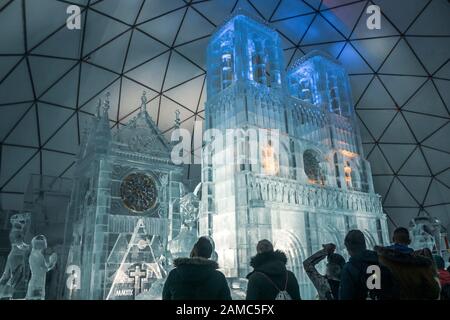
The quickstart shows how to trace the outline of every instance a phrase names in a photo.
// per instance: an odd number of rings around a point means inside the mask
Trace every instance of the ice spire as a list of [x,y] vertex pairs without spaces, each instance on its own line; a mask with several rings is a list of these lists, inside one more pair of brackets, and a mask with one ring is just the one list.
[[180,142],[180,130],[179,130],[181,122],[180,119],[180,112],[178,108],[175,112],[174,129],[174,130],[172,133],[171,141],[172,145],[173,146],[174,146]]
[[111,92],[107,92],[106,94],[106,98],[103,105],[103,109],[104,115],[107,115],[110,108],[110,102],[109,98],[111,94],[109,93]]
[[101,115],[95,131],[94,135],[96,150],[102,152],[107,152],[108,148],[108,142],[110,141],[111,137],[109,118],[108,112],[110,108],[110,96],[111,96],[110,92],[106,92],[102,107]]
[[178,108],[175,112],[175,128],[177,129],[179,128],[181,123],[180,118],[180,112]]
[[102,102],[101,98],[98,99],[97,110],[97,118],[101,118],[101,110]]
[[146,91],[143,91],[143,93],[141,99],[141,107],[140,112],[144,112],[148,111],[146,109],[147,99],[146,95]]
[[[84,153],[84,151],[89,140],[90,131],[88,127],[86,126],[84,126],[81,133],[80,145],[80,149],[78,153],[78,157],[81,158],[83,157]],[[97,113],[97,117],[99,117],[99,110]]]

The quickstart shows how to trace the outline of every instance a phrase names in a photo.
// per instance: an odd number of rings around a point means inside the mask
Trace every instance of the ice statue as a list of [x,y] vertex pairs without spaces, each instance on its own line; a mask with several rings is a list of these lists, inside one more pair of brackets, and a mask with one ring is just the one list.
[[415,217],[410,223],[410,233],[412,242],[411,243],[411,247],[416,250],[420,250],[426,248],[430,249],[432,251],[437,249],[437,241],[439,237],[440,224],[435,222],[435,219],[428,217]]
[[25,213],[23,214],[16,214],[11,217],[10,220],[12,227],[9,236],[11,246],[11,250],[7,258],[5,269],[1,278],[0,279],[0,299],[12,299],[20,296],[20,291],[25,291],[26,283],[29,276],[29,270],[27,261],[29,253],[29,246],[24,241],[26,227],[30,221],[29,213]]
[[199,208],[199,200],[195,194],[193,193],[189,193],[187,194],[181,198],[180,202],[181,212],[183,223],[187,228],[193,229],[195,226],[197,219]]
[[182,225],[179,234],[173,239],[169,242],[168,246],[172,259],[173,260],[177,258],[185,257],[189,256],[192,249],[198,238],[198,235],[196,225],[198,217],[199,205],[199,200],[194,193],[188,193],[180,199],[180,210]]
[[32,250],[29,259],[29,263],[31,271],[31,278],[28,284],[28,288],[26,298],[28,300],[45,300],[45,292],[46,276],[47,272],[51,270],[55,267],[57,260],[57,254],[54,252],[48,255],[46,251],[47,251],[47,241],[45,235],[38,235],[33,238],[31,242]]

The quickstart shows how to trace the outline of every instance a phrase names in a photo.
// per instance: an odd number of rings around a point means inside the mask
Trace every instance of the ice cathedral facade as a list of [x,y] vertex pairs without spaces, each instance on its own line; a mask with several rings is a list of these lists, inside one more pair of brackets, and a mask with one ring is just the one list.
[[302,262],[325,243],[336,243],[338,252],[345,254],[343,239],[350,229],[359,228],[366,236],[368,247],[389,242],[386,219],[379,196],[374,191],[370,165],[364,157],[359,131],[352,101],[348,75],[342,66],[332,58],[320,52],[312,52],[298,61],[286,72],[279,35],[267,26],[243,15],[237,15],[221,26],[211,38],[207,51],[208,84],[205,111],[205,129],[221,133],[225,137],[220,145],[215,138],[204,145],[202,162],[202,208],[199,223],[200,235],[210,235],[215,241],[219,264],[227,277],[240,279],[250,271],[249,260],[255,253],[257,241],[265,238],[273,241],[276,248],[286,251],[289,261],[289,267],[297,274],[303,298],[312,298],[314,294],[310,282],[303,271]]

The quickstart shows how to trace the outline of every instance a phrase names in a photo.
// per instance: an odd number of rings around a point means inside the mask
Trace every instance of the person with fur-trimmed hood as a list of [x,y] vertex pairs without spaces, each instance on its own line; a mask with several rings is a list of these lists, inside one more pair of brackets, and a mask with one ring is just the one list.
[[246,300],[275,300],[280,294],[284,296],[283,299],[301,300],[298,282],[294,274],[286,269],[287,257],[282,251],[278,250],[274,251],[272,243],[267,240],[260,240],[257,245],[257,254],[251,260],[250,265],[255,269],[247,275],[248,282]]
[[375,247],[380,263],[390,269],[398,285],[400,298],[402,300],[432,300],[439,299],[440,290],[439,279],[430,249],[424,249],[410,253],[402,252],[391,248],[383,247]]
[[193,248],[189,258],[179,258],[174,260],[175,269],[171,270],[164,285],[162,296],[162,300],[231,300],[230,290],[225,277],[218,269],[218,265],[215,261],[209,260],[213,252],[213,248],[209,239],[205,237],[200,237]]

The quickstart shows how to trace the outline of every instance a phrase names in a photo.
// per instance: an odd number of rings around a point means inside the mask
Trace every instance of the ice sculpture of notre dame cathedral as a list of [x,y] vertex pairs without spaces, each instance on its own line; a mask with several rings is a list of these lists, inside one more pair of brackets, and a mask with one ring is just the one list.
[[[202,211],[199,223],[200,233],[214,238],[220,266],[228,278],[243,278],[250,271],[249,260],[255,253],[257,241],[264,238],[272,240],[277,248],[286,251],[290,266],[298,277],[303,298],[313,297],[311,286],[302,267],[302,261],[315,251],[321,249],[321,244],[332,242],[337,245],[337,251],[345,254],[343,242],[345,235],[350,229],[357,228],[364,232],[369,247],[388,242],[387,225],[380,198],[374,191],[370,165],[365,159],[352,101],[348,76],[342,66],[332,58],[319,52],[312,52],[297,62],[285,74],[283,56],[278,34],[267,26],[239,13],[222,25],[211,38],[207,51],[208,78],[205,128],[228,132],[222,148],[218,147],[217,139],[213,139],[204,146],[202,169]],[[225,154],[231,155],[231,159],[223,160]]]

